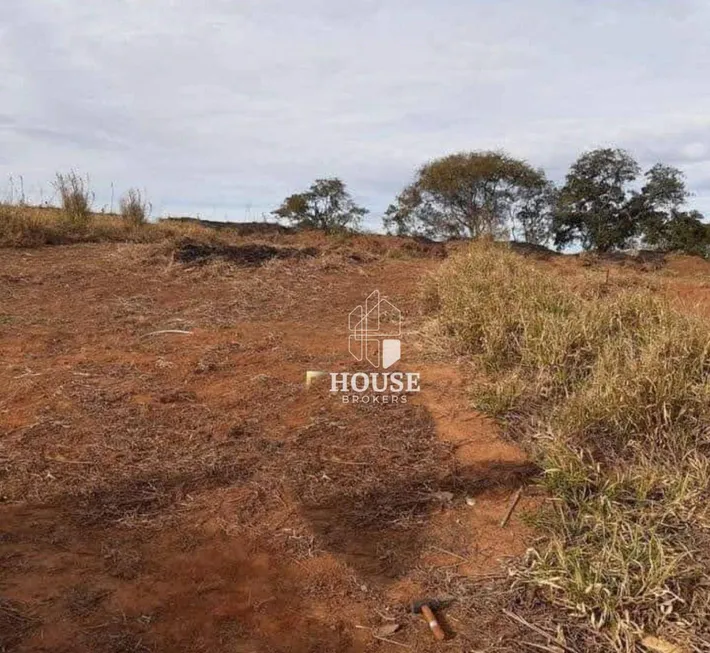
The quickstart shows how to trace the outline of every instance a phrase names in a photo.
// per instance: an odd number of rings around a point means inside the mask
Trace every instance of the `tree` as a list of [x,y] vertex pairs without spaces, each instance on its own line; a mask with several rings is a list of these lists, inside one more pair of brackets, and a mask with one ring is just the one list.
[[710,226],[704,223],[704,216],[698,211],[693,210],[688,212],[676,211],[666,225],[660,245],[662,249],[673,251],[681,251],[688,254],[693,254],[707,257],[710,252]]
[[339,178],[317,179],[307,191],[289,196],[283,202],[281,206],[271,213],[279,218],[285,219],[301,227],[321,229],[328,232],[340,229],[356,227],[360,222],[361,218],[369,212],[365,209],[357,206],[348,192],[344,183]]
[[[430,162],[419,169],[414,182],[403,190],[387,211],[384,220],[387,230],[399,234],[416,234],[436,238],[473,238],[483,235],[499,236],[505,229],[507,222],[516,218],[531,226],[537,218],[536,207],[543,201],[538,193],[548,184],[542,171],[534,169],[525,162],[513,158],[503,153],[486,151],[453,154]],[[537,230],[530,228],[526,232],[532,234]]]
[[534,244],[543,245],[550,240],[554,208],[556,203],[557,190],[552,182],[542,178],[539,182],[521,190],[518,197],[519,205],[515,208],[512,218],[512,224],[513,236],[517,239],[518,235],[522,236],[523,241]]
[[680,207],[686,203],[689,193],[686,187],[683,173],[676,168],[661,164],[655,164],[645,175],[646,182],[636,200],[641,216],[641,233],[644,244],[651,247],[667,248],[668,241],[673,239],[671,232],[677,230],[678,225],[674,223],[679,219],[685,222],[685,214],[681,214]]
[[643,175],[644,183],[640,190],[634,190],[630,185],[639,178],[640,169],[635,160],[624,150],[607,148],[584,153],[573,165],[560,192],[553,221],[556,246],[560,247],[579,240],[585,249],[596,249],[602,252],[617,248],[622,248],[637,237],[644,246],[668,250],[678,250],[693,254],[707,255],[710,250],[710,231],[699,212],[681,210],[689,196],[682,170],[658,162]]
[[584,249],[596,249],[603,252],[624,247],[638,231],[638,222],[642,208],[632,192],[630,185],[639,175],[640,169],[636,161],[623,149],[603,148],[585,153],[573,164],[559,195],[555,211],[553,228],[556,246],[562,247],[575,241],[580,241]]

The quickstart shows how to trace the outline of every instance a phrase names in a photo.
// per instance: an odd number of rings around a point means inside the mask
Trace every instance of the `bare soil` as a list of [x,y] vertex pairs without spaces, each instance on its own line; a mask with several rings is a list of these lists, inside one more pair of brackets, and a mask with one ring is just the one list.
[[[505,528],[499,525],[513,494],[537,473],[520,448],[502,438],[496,426],[470,408],[464,365],[427,351],[417,293],[422,277],[436,268],[445,252],[438,244],[412,243],[393,249],[364,238],[334,249],[323,240],[276,233],[277,242],[244,243],[236,249],[183,257],[158,245],[92,244],[0,251],[0,651],[54,651],[108,653],[135,651],[283,652],[430,651],[519,651],[535,635],[503,612],[523,599],[500,589],[506,558],[522,554],[533,537],[520,518],[535,500],[525,497]],[[346,405],[321,382],[305,388],[307,370],[348,371],[363,369],[347,352],[347,313],[377,288],[405,314],[402,360],[396,369],[420,372],[422,390],[405,405]],[[435,644],[424,620],[407,612],[410,601],[428,596],[455,599],[441,614],[450,639]],[[397,633],[381,627],[398,623]]]

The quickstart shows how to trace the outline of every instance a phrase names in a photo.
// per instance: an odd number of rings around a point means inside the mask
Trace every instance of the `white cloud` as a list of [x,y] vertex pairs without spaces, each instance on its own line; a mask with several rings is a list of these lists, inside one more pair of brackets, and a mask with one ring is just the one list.
[[428,0],[242,0],[238,3],[221,0],[104,0],[100,3],[72,3],[61,0],[5,0],[0,7],[0,136],[0,176],[24,175],[26,188],[47,190],[54,172],[72,167],[90,173],[100,202],[108,202],[110,185],[147,187],[157,213],[201,212],[209,217],[242,219],[249,204],[252,218],[274,207],[284,195],[302,188],[318,176],[340,175],[377,216],[423,161],[455,150],[502,147],[545,167],[559,179],[580,150],[609,142],[631,148],[645,165],[660,159],[684,167],[700,208],[710,213],[710,98],[705,81],[710,75],[710,8],[701,0],[644,0],[584,2],[580,0],[457,0],[443,4]]

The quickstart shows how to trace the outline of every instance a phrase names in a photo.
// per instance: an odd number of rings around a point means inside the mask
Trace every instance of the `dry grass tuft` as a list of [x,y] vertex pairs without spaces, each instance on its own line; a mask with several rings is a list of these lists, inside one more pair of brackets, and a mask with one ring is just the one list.
[[119,204],[121,217],[130,225],[136,227],[143,225],[147,222],[152,207],[140,190],[131,187],[127,192],[120,200]]
[[468,251],[447,261],[425,287],[425,305],[438,314],[438,323],[460,354],[471,356],[481,368],[482,378],[474,390],[480,407],[502,419],[513,433],[525,433],[545,471],[542,483],[553,501],[533,519],[545,537],[515,571],[516,582],[533,585],[553,603],[606,640],[609,648],[630,651],[645,633],[666,633],[677,641],[700,646],[710,597],[708,575],[710,512],[707,499],[710,482],[710,328],[701,320],[676,311],[650,288],[631,284],[600,283],[590,276],[564,281],[499,245],[474,244]]
[[66,219],[74,226],[86,226],[91,218],[91,207],[94,197],[90,189],[88,177],[85,179],[73,171],[65,174],[57,173],[54,184],[55,189],[59,196]]

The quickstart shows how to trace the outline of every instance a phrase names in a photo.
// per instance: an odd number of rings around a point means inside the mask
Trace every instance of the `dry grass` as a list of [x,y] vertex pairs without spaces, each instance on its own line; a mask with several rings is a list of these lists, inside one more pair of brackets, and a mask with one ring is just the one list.
[[91,220],[91,207],[94,197],[91,191],[88,177],[85,179],[73,171],[65,174],[57,173],[54,184],[55,189],[59,196],[65,217],[72,225],[81,226],[85,225]]
[[710,516],[707,503],[710,480],[710,439],[706,425],[710,416],[710,329],[700,320],[676,311],[650,288],[631,284],[614,285],[587,275],[564,281],[503,247],[475,243],[467,252],[448,260],[426,286],[425,302],[459,353],[473,357],[480,367],[482,380],[474,388],[479,407],[501,418],[512,433],[525,434],[545,471],[542,483],[552,500],[534,519],[545,537],[515,572],[515,582],[532,585],[602,641],[601,649],[633,650],[644,633],[658,633],[678,642],[698,647],[706,645],[710,587],[707,571]]
[[164,254],[177,259],[191,249],[201,262],[223,259],[230,265],[287,258],[292,255],[306,259],[320,269],[334,270],[389,259],[446,258],[446,245],[416,239],[342,232],[328,234],[314,230],[286,230],[271,223],[206,223],[192,219],[163,219],[153,223],[146,220],[151,207],[139,191],[133,190],[121,199],[121,214],[91,213],[87,220],[68,219],[66,209],[12,204],[0,204],[0,247],[26,248],[87,242],[160,243]]
[[14,601],[10,601],[0,597],[0,651],[8,651],[13,650],[16,645],[20,643],[24,636],[39,625],[38,622],[27,606]]
[[34,247],[46,244],[54,244],[60,242],[59,233],[57,226],[58,221],[56,217],[48,219],[42,210],[9,204],[0,204],[0,246],[11,247]]
[[47,245],[60,245],[84,242],[129,242],[140,243],[161,242],[172,243],[182,239],[190,239],[207,243],[224,241],[227,237],[200,225],[166,221],[155,223],[142,222],[133,216],[93,213],[85,220],[69,219],[65,209],[46,207],[35,207],[22,205],[0,204],[0,247],[10,247],[29,248]]
[[140,190],[131,187],[127,192],[120,200],[119,204],[121,217],[129,224],[133,226],[139,226],[146,223],[152,207]]

